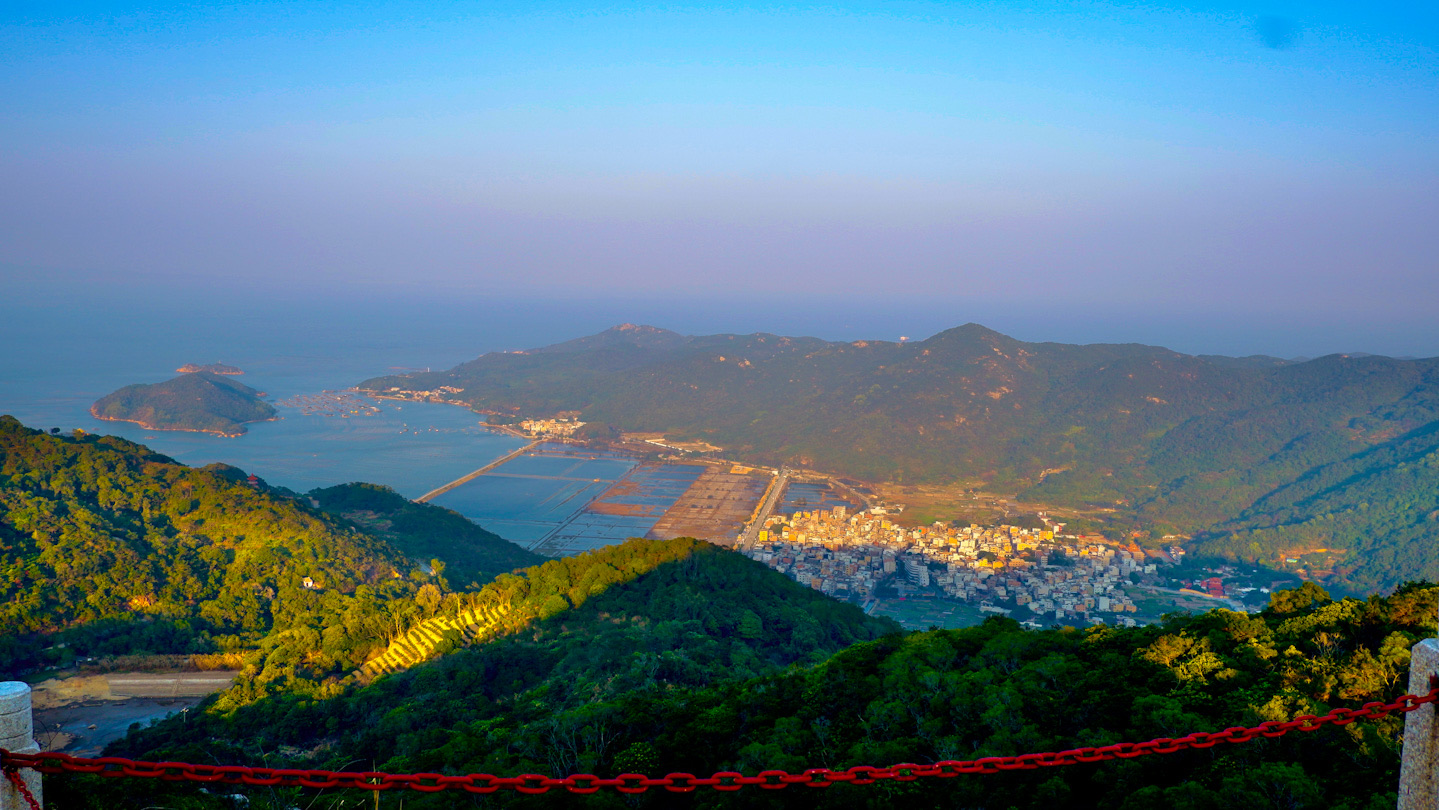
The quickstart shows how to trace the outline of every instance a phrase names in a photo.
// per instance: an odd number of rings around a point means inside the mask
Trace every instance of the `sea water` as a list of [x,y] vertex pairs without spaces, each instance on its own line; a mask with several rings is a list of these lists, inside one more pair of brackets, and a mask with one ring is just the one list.
[[296,407],[277,406],[279,420],[248,424],[248,433],[235,439],[194,432],[148,430],[135,424],[95,420],[88,411],[95,400],[127,384],[167,381],[185,363],[222,362],[240,367],[245,374],[231,378],[266,393],[269,401],[348,388],[369,377],[448,366],[496,349],[517,348],[501,325],[484,329],[485,319],[451,317],[434,321],[414,314],[403,320],[373,310],[299,305],[210,307],[184,301],[97,300],[59,295],[26,302],[0,301],[0,411],[33,428],[79,429],[129,438],[193,467],[220,461],[299,492],[358,480],[389,486],[412,498],[475,470],[523,444],[522,440],[482,428],[482,416],[459,406],[379,400],[377,415],[313,416]]
[[[74,429],[122,435],[190,465],[226,462],[297,492],[356,480],[384,484],[412,498],[460,477],[513,450],[521,440],[483,430],[478,415],[451,405],[383,402],[377,416],[321,417],[281,406],[279,421],[250,424],[248,434],[234,439],[194,433],[146,430],[134,424],[96,421],[88,413],[93,401],[125,385],[165,381],[184,363],[224,362],[245,369],[238,381],[265,392],[271,400],[348,388],[370,377],[428,368],[444,369],[491,351],[532,348],[588,335],[622,322],[647,323],[689,334],[762,330],[837,339],[915,336],[974,319],[1005,329],[992,311],[965,312],[909,306],[890,313],[867,302],[796,307],[788,299],[717,302],[637,299],[634,295],[590,300],[379,293],[333,285],[290,290],[250,288],[244,278],[127,286],[114,279],[48,278],[0,268],[0,409],[32,427]],[[565,522],[616,474],[614,469],[524,458],[500,468],[511,476],[463,486],[438,501],[513,539],[538,539]],[[575,542],[639,531],[645,521],[629,516],[601,516]],[[828,505],[817,491],[802,504],[793,498],[781,511]],[[657,490],[644,497],[670,503],[674,494]],[[559,474],[560,480],[514,477]]]
[[[291,397],[343,390],[375,376],[452,366],[491,351],[531,348],[594,333],[625,320],[646,320],[618,306],[552,303],[517,306],[511,299],[482,302],[400,301],[339,293],[277,301],[247,293],[204,295],[22,284],[0,298],[0,414],[11,414],[28,426],[120,435],[192,466],[223,462],[298,492],[354,481],[383,484],[412,499],[484,466],[522,445],[524,440],[483,429],[480,415],[455,405],[375,400],[379,414],[322,417],[282,404]],[[565,525],[635,464],[631,459],[590,454],[580,457],[524,456],[435,500],[505,537],[528,545]],[[130,423],[99,421],[88,414],[93,401],[127,384],[167,381],[185,362],[238,365],[245,373],[233,379],[266,393],[279,410],[279,420],[249,424],[246,435],[230,439],[201,433],[150,430]],[[586,543],[644,533],[653,520],[603,516]]]
[[[459,512],[507,539],[528,546],[556,532],[573,520],[581,510],[634,468],[636,461],[631,457],[559,444],[547,443],[485,475],[468,482],[435,498],[432,502]],[[610,542],[616,542],[637,534],[631,531]],[[647,525],[637,533],[644,535]]]

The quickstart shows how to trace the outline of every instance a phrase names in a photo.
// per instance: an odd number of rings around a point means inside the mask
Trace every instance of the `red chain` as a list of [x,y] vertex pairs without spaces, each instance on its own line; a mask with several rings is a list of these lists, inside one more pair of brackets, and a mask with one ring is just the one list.
[[1269,721],[1252,728],[1232,727],[1216,733],[1198,732],[1179,738],[1161,738],[1150,741],[962,761],[943,761],[928,765],[904,763],[882,768],[861,765],[840,771],[815,767],[796,774],[770,769],[751,776],[725,770],[703,779],[687,773],[672,773],[659,779],[629,772],[607,780],[590,774],[577,774],[561,779],[531,773],[507,778],[484,774],[450,776],[434,773],[407,774],[199,765],[176,762],[146,762],[114,757],[87,759],[58,753],[16,754],[0,749],[0,763],[13,782],[15,768],[26,767],[48,774],[67,772],[95,774],[104,777],[156,778],[168,781],[222,782],[227,784],[276,785],[318,788],[356,788],[377,791],[396,789],[435,792],[456,789],[484,795],[508,788],[524,794],[543,794],[555,787],[586,795],[608,787],[622,793],[643,793],[653,786],[685,794],[703,786],[730,792],[749,786],[778,790],[797,783],[820,788],[841,782],[863,785],[882,780],[912,781],[922,777],[948,778],[963,774],[1024,770],[1170,753],[1193,748],[1209,748],[1221,743],[1243,743],[1258,737],[1276,738],[1295,730],[1313,732],[1327,725],[1341,726],[1360,720],[1405,713],[1439,700],[1439,686],[1423,696],[1406,695],[1389,703],[1371,702],[1358,709],[1337,708],[1322,716],[1302,715],[1288,721]]
[[0,762],[5,762],[4,774],[17,792],[25,799],[31,810],[42,810],[41,806],[29,789],[24,779],[17,773],[16,766],[11,766],[6,758],[10,754],[0,748]]

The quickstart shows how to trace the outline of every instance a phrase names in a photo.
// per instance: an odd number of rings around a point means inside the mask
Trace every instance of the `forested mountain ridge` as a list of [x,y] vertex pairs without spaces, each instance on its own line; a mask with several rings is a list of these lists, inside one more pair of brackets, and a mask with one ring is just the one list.
[[[661,646],[679,644],[685,655],[668,663],[680,671],[707,672],[717,660],[729,674],[736,666],[753,673],[841,648],[849,642],[899,630],[889,619],[867,617],[858,609],[802,587],[756,563],[702,541],[680,538],[667,541],[633,540],[519,572],[525,581],[502,577],[477,592],[448,598],[430,619],[393,640],[384,654],[371,659],[357,674],[363,682],[409,668],[435,656],[539,626],[535,641],[547,636],[583,646],[601,643],[608,636],[638,638],[625,626],[635,626],[642,637],[653,624],[680,621],[665,630]],[[616,646],[607,655],[631,656],[640,652]],[[583,680],[597,677],[594,672],[576,670],[572,675]],[[559,624],[540,624],[558,616]]]
[[1315,468],[1293,482],[1268,493],[1238,517],[1198,536],[1192,548],[1200,554],[1264,561],[1267,549],[1282,548],[1293,554],[1328,549],[1347,550],[1333,576],[1361,591],[1381,590],[1397,577],[1439,570],[1439,496],[1439,422],[1431,424],[1347,458]]
[[[706,561],[667,563],[540,623],[533,634],[515,634],[375,682],[323,696],[280,692],[240,705],[223,695],[203,711],[132,735],[108,753],[150,759],[253,761],[257,750],[292,752],[266,764],[339,769],[359,761],[388,772],[598,774],[784,770],[980,758],[1180,736],[1394,698],[1406,689],[1410,645],[1434,633],[1439,588],[1410,584],[1389,597],[1335,601],[1313,584],[1276,594],[1260,615],[1217,610],[1146,627],[1028,630],[999,617],[965,630],[891,634],[856,642],[822,659],[780,670],[740,666],[750,652],[773,644],[767,615],[758,634],[744,630],[745,619],[704,629],[706,606],[685,632],[684,599],[664,598],[705,570]],[[653,806],[814,808],[935,807],[1096,808],[1203,807],[1372,808],[1393,807],[1403,718],[1393,717],[1285,737],[1122,761],[912,782],[776,791],[626,797],[605,791],[584,800],[595,807]],[[54,791],[88,807],[115,797],[112,780],[70,777]],[[503,791],[486,800],[504,807],[571,806],[576,799],[564,793],[526,797]],[[219,797],[198,799],[192,786],[141,784],[146,802],[186,795],[197,808],[222,806]],[[250,792],[252,808],[296,804],[299,794]],[[417,808],[453,806],[455,797],[408,795],[404,804]],[[753,563],[712,548],[705,554],[740,571]],[[707,574],[699,592],[723,595],[728,578]],[[763,596],[750,602],[761,613],[775,602]]]
[[91,406],[91,414],[98,419],[135,422],[148,429],[200,431],[234,437],[246,433],[245,423],[275,419],[276,410],[261,398],[261,392],[216,373],[201,371],[184,374],[162,383],[129,385],[103,397]]
[[[375,393],[461,389],[444,397],[502,417],[580,411],[581,419],[627,430],[660,431],[699,438],[724,447],[727,454],[764,462],[797,464],[872,480],[964,482],[1048,504],[1113,508],[1119,520],[1172,533],[1227,532],[1227,522],[1259,517],[1281,490],[1390,446],[1397,458],[1404,445],[1439,425],[1439,361],[1334,355],[1299,363],[1266,358],[1197,357],[1139,344],[1024,343],[972,323],[912,343],[865,341],[845,343],[761,334],[688,337],[648,327],[618,327],[598,335],[527,352],[487,354],[448,371],[370,379],[360,386]],[[1265,562],[1315,547],[1357,551],[1352,538],[1324,535],[1312,526],[1263,537],[1245,556]],[[1416,569],[1374,568],[1373,560],[1404,556],[1399,550],[1341,565],[1367,586],[1390,587],[1413,576],[1439,577],[1439,563]],[[1430,542],[1438,536],[1407,507],[1394,519]],[[1328,510],[1355,507],[1341,486],[1331,494],[1345,504]]]
[[[322,617],[348,616],[350,621],[328,639],[335,667],[352,665],[352,658],[386,642],[396,623],[405,623],[422,610],[407,599],[428,591],[438,600],[440,578],[425,575],[397,546],[297,500],[248,483],[242,471],[219,464],[195,470],[119,437],[87,435],[60,437],[29,429],[10,417],[0,417],[0,658],[7,670],[107,653],[200,653],[247,650],[282,631],[318,626]],[[483,578],[515,567],[506,561]],[[513,558],[528,559],[517,547]]]
[[[263,644],[241,684],[221,697],[216,706],[228,713],[271,696],[324,700],[349,688],[469,648],[488,650],[509,646],[531,651],[557,644],[565,649],[567,688],[611,689],[616,671],[667,672],[686,683],[700,683],[734,671],[751,674],[836,651],[851,643],[900,630],[890,619],[866,616],[858,607],[825,596],[738,554],[695,539],[679,538],[665,541],[632,540],[503,575],[475,590],[447,593],[428,583],[412,597],[395,598],[379,615],[401,617],[385,634],[386,644],[347,644],[355,614],[319,616],[302,635]],[[479,633],[466,634],[452,624],[465,614],[484,625]],[[315,651],[323,652],[323,666],[315,666]],[[608,662],[604,667],[586,665],[602,659]],[[438,637],[420,640],[438,628]]]

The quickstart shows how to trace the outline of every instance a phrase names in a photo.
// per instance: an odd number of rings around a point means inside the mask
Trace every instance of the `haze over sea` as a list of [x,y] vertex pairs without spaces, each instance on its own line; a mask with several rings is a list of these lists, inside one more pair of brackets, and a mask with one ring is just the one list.
[[1253,318],[1239,312],[1223,322],[1198,314],[1108,311],[1095,307],[1049,308],[1009,301],[844,302],[828,290],[811,295],[677,301],[634,296],[552,299],[502,293],[442,295],[419,291],[334,288],[236,289],[224,292],[177,282],[166,285],[59,284],[38,276],[16,275],[0,309],[0,383],[0,410],[35,428],[76,428],[125,436],[191,465],[226,462],[298,491],[356,480],[385,484],[412,498],[466,473],[518,446],[518,440],[480,429],[478,416],[456,406],[387,403],[376,417],[317,417],[282,407],[280,421],[251,425],[248,435],[232,440],[203,434],[146,430],[134,424],[95,421],[87,411],[94,400],[126,384],[168,380],[182,363],[226,362],[245,369],[241,381],[276,398],[347,388],[364,379],[405,369],[445,368],[490,351],[530,348],[579,337],[631,320],[692,334],[763,331],[837,339],[916,339],[973,320],[1025,340],[1155,343],[1191,353],[1316,355],[1340,350],[1432,356],[1435,335],[1430,325],[1316,318]]
[[[342,388],[397,367],[443,367],[491,350],[534,347],[634,321],[694,334],[761,331],[837,339],[918,339],[971,320],[1026,341],[1151,343],[1190,353],[1316,356],[1339,351],[1425,357],[1439,353],[1431,303],[1437,296],[1435,30],[1432,9],[1412,4],[987,5],[370,4],[363,8],[245,3],[83,7],[23,4],[0,16],[0,98],[0,409],[38,426],[91,427],[143,439],[145,431],[88,419],[90,401],[124,384],[165,379],[181,363],[219,360],[246,368],[245,381],[279,397]],[[234,441],[167,433],[145,440],[191,464],[224,459],[294,487],[367,476],[409,493],[502,450],[507,441],[467,432],[475,419],[460,411],[404,408],[361,427],[350,420],[281,420]],[[412,413],[424,433],[399,433]]]
[[280,406],[280,421],[251,424],[248,434],[234,440],[200,433],[149,430],[134,424],[94,420],[88,409],[97,398],[127,384],[166,381],[181,364],[223,361],[245,370],[239,381],[267,393],[271,400],[346,388],[369,376],[463,360],[474,346],[490,349],[502,336],[479,329],[475,339],[449,345],[424,332],[387,330],[331,309],[294,306],[256,312],[216,311],[215,306],[175,301],[169,306],[131,302],[123,319],[114,318],[113,302],[72,302],[62,307],[49,306],[10,314],[1,328],[6,344],[29,347],[0,358],[0,409],[34,428],[80,428],[129,438],[193,466],[222,461],[298,491],[357,480],[386,484],[413,498],[501,456],[522,442],[479,427],[480,417],[456,406],[385,402],[377,416],[327,417],[302,414],[299,409]]

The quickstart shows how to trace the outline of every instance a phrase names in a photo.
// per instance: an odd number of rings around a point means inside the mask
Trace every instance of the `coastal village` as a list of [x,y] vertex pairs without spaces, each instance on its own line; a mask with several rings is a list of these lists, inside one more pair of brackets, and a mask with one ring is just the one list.
[[561,418],[524,420],[519,423],[519,428],[527,434],[533,437],[569,437],[586,424],[571,417],[559,417]]
[[[824,511],[798,512],[786,518],[772,516],[748,555],[799,582],[835,597],[870,605],[884,587],[902,594],[930,592],[975,605],[984,613],[1004,614],[1033,625],[1082,622],[1135,625],[1137,608],[1124,587],[1141,582],[1159,582],[1160,569],[1180,562],[1183,549],[1146,550],[1133,543],[1123,548],[1056,533],[1064,524],[1048,523],[1046,529],[972,525],[960,528],[937,523],[927,527],[903,527],[876,513],[850,514],[843,506]],[[1223,596],[1223,586],[1216,581],[1208,596]]]
[[[1173,597],[1209,600],[1242,609],[1247,592],[1266,588],[1228,586],[1222,581],[1236,571],[1212,572],[1196,579],[1180,579],[1172,569],[1182,563],[1185,553],[1177,544],[1163,550],[1062,532],[1066,525],[1039,515],[1043,527],[954,525],[906,526],[889,516],[903,506],[880,506],[852,513],[854,506],[843,506],[765,517],[752,547],[746,547],[743,531],[736,545],[745,554],[808,587],[873,610],[891,598],[928,597],[973,607],[981,614],[1003,614],[1030,625],[1104,623],[1131,626],[1157,618],[1157,611],[1135,603],[1134,599],[1166,592],[1171,609],[1181,606]],[[534,439],[565,441],[586,424],[571,410],[545,418],[530,418],[500,429]],[[447,386],[431,391],[388,390],[383,398],[443,402],[461,390]],[[625,439],[680,451],[657,434],[627,434]],[[695,451],[716,451],[721,448],[706,446]],[[768,512],[756,504],[756,517]]]

